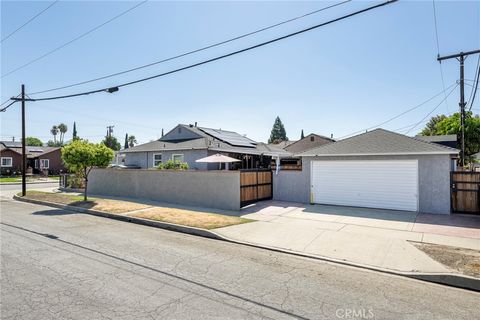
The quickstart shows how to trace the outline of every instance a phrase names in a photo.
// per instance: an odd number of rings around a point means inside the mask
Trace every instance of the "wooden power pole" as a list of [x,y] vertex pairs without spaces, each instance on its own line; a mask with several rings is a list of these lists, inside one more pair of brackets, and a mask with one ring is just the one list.
[[460,108],[461,133],[461,155],[462,167],[466,166],[465,165],[465,107],[466,105],[464,93],[464,64],[465,58],[469,55],[476,54],[480,53],[480,48],[479,50],[475,50],[467,52],[461,52],[457,54],[450,55],[441,57],[439,55],[436,60],[440,62],[449,59],[456,58],[460,63],[460,100],[459,104]]

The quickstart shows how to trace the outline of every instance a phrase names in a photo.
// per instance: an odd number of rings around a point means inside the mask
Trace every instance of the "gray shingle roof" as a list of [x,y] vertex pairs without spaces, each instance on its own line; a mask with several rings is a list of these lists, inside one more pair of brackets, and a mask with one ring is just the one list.
[[336,156],[343,155],[347,156],[360,155],[391,155],[414,154],[458,154],[459,150],[437,144],[427,142],[400,134],[382,129],[376,129],[369,132],[365,133],[309,150],[303,153],[297,154],[300,156]]
[[416,138],[424,141],[431,142],[444,142],[457,141],[457,135],[440,135],[426,136],[418,135],[414,137]]
[[0,141],[0,144],[2,144],[7,148],[16,148],[20,147],[20,148],[22,147],[22,143],[17,141]]
[[[252,140],[250,140],[256,144],[248,147],[235,146],[211,136],[202,131],[200,127],[193,127],[182,125],[187,129],[203,137],[201,138],[183,141],[171,142],[159,140],[153,141],[130,148],[121,150],[118,153],[146,152],[161,151],[199,150],[206,149],[221,152],[236,153],[260,155],[274,156],[278,155],[282,157],[292,156],[292,154],[280,148],[262,143],[257,143]],[[223,132],[228,132],[232,133],[231,131],[221,130]]]

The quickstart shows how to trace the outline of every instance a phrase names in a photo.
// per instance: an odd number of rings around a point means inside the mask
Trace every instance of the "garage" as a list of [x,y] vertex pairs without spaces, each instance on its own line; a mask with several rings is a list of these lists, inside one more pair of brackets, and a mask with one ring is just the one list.
[[450,179],[450,172],[455,169],[455,163],[458,156],[458,150],[445,146],[424,141],[415,137],[410,137],[382,129],[377,129],[318,147],[294,155],[302,158],[302,172],[284,174],[274,180],[274,200],[286,199],[284,195],[288,195],[288,200],[316,204],[374,208],[444,214],[449,214],[451,210]]
[[349,160],[345,161],[311,161],[311,199],[313,203],[390,209],[412,211],[418,211],[418,160],[366,160],[360,161]]

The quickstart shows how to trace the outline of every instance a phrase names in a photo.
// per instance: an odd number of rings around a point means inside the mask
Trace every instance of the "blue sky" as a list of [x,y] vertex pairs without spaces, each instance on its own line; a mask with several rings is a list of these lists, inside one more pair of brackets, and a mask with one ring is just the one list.
[[[105,134],[107,125],[115,125],[114,133],[122,143],[126,133],[135,135],[140,143],[160,138],[162,127],[167,131],[177,124],[198,122],[202,126],[233,130],[259,141],[267,141],[275,116],[281,116],[290,139],[298,139],[301,131],[339,137],[373,126],[431,97],[442,90],[435,37],[432,1],[401,1],[373,11],[252,51],[170,76],[124,88],[113,94],[104,93],[65,100],[27,103],[27,136],[36,136],[46,141],[52,138],[49,132],[52,125],[63,122],[69,126],[68,138],[75,120],[79,135],[92,141],[100,141]],[[334,3],[321,1],[303,2],[274,1],[256,2],[172,2],[150,1],[120,18],[55,53],[1,79],[1,102],[18,93],[23,82],[28,93],[81,81],[130,68],[191,50],[303,14]],[[68,41],[132,6],[137,2],[123,1],[61,1],[1,44],[1,71],[2,75]],[[177,68],[286,34],[380,2],[354,1],[347,4],[224,46],[125,75],[49,94],[66,94],[113,85]],[[480,1],[436,1],[440,51],[442,55],[480,48]],[[1,39],[52,2],[1,1]],[[14,106],[1,115],[1,139],[20,138],[20,107]],[[417,123],[444,98],[440,97],[382,127],[393,130]],[[450,60],[443,63],[445,83],[448,87],[458,79],[458,61]],[[458,109],[458,88],[433,114],[452,113]],[[475,55],[466,60],[466,79],[473,79],[477,60]],[[474,106],[474,111],[480,112],[480,96]],[[421,129],[420,125],[408,134],[415,134]],[[466,97],[470,95],[471,87],[466,86]],[[404,134],[409,128],[398,131]]]

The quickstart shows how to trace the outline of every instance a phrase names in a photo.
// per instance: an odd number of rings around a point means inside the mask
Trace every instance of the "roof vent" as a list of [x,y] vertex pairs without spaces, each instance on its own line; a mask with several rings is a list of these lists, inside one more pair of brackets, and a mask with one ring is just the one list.
[[191,124],[189,124],[189,127],[192,128],[194,126]]

